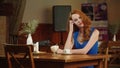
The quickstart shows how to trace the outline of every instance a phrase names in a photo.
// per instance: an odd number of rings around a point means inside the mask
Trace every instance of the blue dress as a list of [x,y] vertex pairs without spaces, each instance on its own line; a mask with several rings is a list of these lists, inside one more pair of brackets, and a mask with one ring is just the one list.
[[[81,49],[85,47],[88,42],[88,40],[83,42],[84,43],[79,43],[77,39],[79,32],[77,30],[76,33],[75,31],[73,35],[74,39],[74,48],[77,49]],[[98,41],[96,41],[96,42],[92,48],[91,48],[87,54],[93,55],[98,53]],[[85,66],[87,67],[82,67],[85,68],[94,68],[94,66]],[[93,33],[94,29],[95,28],[91,28],[91,32],[90,37],[92,33]]]

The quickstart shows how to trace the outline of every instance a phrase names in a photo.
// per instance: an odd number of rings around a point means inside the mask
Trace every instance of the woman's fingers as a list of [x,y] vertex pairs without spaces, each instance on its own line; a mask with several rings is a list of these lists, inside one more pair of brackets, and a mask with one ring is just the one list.
[[62,49],[58,49],[57,53],[63,53],[63,50]]

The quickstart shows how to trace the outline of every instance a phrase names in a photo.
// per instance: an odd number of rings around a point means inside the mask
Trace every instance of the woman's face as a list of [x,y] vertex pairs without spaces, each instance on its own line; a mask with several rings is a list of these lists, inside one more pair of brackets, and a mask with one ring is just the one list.
[[84,25],[81,18],[79,14],[72,14],[72,16],[71,17],[74,24],[79,27],[83,27]]

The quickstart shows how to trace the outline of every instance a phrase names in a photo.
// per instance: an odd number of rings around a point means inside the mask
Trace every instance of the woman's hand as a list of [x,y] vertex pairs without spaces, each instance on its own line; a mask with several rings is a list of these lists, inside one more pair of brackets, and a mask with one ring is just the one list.
[[57,53],[62,54],[63,52],[63,50],[62,49],[58,49],[57,52]]
[[73,25],[74,23],[71,19],[69,22],[69,31],[73,32]]

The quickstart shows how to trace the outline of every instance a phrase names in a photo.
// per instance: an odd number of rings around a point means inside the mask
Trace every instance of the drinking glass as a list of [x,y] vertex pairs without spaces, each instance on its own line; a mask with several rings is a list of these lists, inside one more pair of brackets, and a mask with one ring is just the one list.
[[57,54],[56,53],[59,48],[59,46],[58,45],[54,45],[50,47],[50,48],[53,53],[53,54]]

